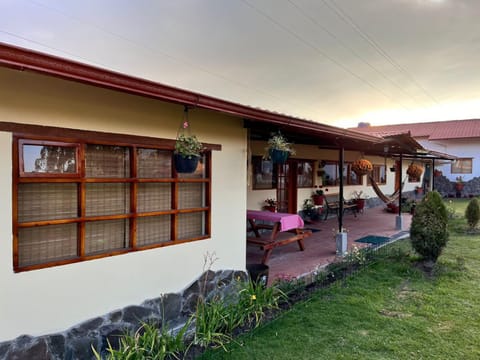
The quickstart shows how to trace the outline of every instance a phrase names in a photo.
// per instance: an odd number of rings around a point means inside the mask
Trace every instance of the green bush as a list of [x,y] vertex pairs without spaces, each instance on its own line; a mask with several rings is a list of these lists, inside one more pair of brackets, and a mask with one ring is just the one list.
[[477,198],[472,198],[468,204],[468,205],[465,211],[465,216],[467,220],[467,222],[470,228],[473,229],[477,226],[480,220],[480,206]]
[[434,191],[428,193],[416,207],[415,215],[413,216],[410,231],[410,237],[412,246],[418,254],[420,254],[425,261],[429,261],[436,262],[448,240],[448,232],[447,228],[448,222],[448,216],[446,208],[438,192]]

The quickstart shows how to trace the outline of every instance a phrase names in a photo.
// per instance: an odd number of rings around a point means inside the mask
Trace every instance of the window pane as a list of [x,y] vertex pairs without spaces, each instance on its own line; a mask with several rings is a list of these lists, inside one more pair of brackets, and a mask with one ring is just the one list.
[[179,209],[192,208],[203,207],[205,206],[204,191],[205,185],[202,183],[179,183],[179,192],[178,205]]
[[275,175],[275,169],[271,160],[264,160],[259,156],[253,156],[252,159],[253,183],[253,189],[271,189],[275,187],[274,183]]
[[20,228],[18,236],[18,250],[19,266],[26,266],[58,260],[62,260],[75,257],[77,254],[77,224],[64,224],[62,225],[54,225],[29,228]]
[[137,246],[143,246],[153,244],[161,243],[171,241],[171,233],[170,229],[171,223],[171,215],[161,215],[163,216],[143,217],[137,219]]
[[25,173],[36,173],[59,174],[73,174],[77,173],[76,165],[77,163],[77,148],[75,147],[44,145],[23,145],[23,164]]
[[451,166],[451,173],[471,174],[472,172],[472,160],[471,158],[469,159],[458,159],[453,162]]
[[328,185],[333,186],[331,185],[336,185],[339,183],[338,170],[338,164],[336,163],[327,163],[323,168],[324,172],[325,172],[323,176],[324,181],[323,186]]
[[140,178],[172,178],[172,155],[171,151],[164,151],[156,149],[137,149],[137,176]]
[[87,255],[97,253],[105,252],[127,248],[129,243],[129,223],[128,219],[119,219],[117,220],[112,220],[91,222],[87,222],[85,226],[86,231],[85,240],[85,252]]
[[100,145],[87,145],[86,148],[85,160],[86,166],[86,177],[109,178],[109,177],[116,178],[124,178],[130,176],[130,166],[129,151],[127,147]]
[[297,167],[297,186],[300,187],[312,187],[313,185],[313,162],[305,161],[299,161]]
[[205,212],[194,212],[196,213],[178,214],[178,237],[180,240],[185,239],[203,236],[205,236],[205,226],[204,228],[205,220]]
[[114,215],[117,214],[125,214],[130,212],[130,185],[126,183],[90,183],[86,185],[86,216]]
[[347,185],[362,185],[363,183],[363,176],[360,176],[356,174],[356,173],[352,171],[351,166],[353,164],[345,164],[344,179],[346,180],[345,183]]
[[77,195],[77,184],[71,183],[26,183],[18,185],[18,222],[25,222],[69,218],[73,218],[77,217],[78,196]]
[[137,190],[137,212],[145,212],[158,211],[171,210],[171,183],[139,183]]

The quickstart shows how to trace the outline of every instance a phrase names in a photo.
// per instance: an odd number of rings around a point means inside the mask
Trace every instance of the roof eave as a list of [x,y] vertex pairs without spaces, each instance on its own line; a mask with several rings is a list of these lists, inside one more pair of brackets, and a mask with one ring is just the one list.
[[342,137],[375,143],[383,142],[381,138],[371,135],[356,132],[294,117],[251,107],[182,89],[127,75],[66,59],[3,43],[0,43],[0,66],[8,67],[23,71],[30,71],[105,88],[160,100],[212,110],[235,116],[278,125],[288,125],[299,129],[323,132]]

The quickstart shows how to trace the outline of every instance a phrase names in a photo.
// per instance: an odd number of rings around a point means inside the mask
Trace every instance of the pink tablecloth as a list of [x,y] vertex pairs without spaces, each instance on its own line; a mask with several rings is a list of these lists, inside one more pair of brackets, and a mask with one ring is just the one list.
[[247,210],[247,219],[259,220],[271,222],[280,222],[280,231],[287,231],[292,229],[301,228],[304,226],[304,222],[300,216],[295,214],[281,213],[276,213],[267,211],[251,210]]

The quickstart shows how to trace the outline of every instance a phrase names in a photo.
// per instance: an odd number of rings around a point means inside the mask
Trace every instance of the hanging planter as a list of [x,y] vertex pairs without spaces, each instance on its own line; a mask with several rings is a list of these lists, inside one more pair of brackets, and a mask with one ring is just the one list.
[[202,143],[198,140],[196,136],[190,134],[190,126],[188,120],[188,108],[185,106],[184,115],[184,120],[177,135],[174,154],[174,163],[177,173],[192,173],[196,171],[203,147]]
[[196,171],[198,164],[199,160],[199,156],[190,157],[186,157],[180,154],[174,154],[174,162],[177,173],[192,173]]
[[286,138],[280,133],[276,134],[273,134],[268,141],[268,146],[265,148],[266,152],[266,158],[270,158],[274,164],[284,164],[287,160],[290,155],[294,155],[295,153],[294,149],[292,148],[292,144],[288,142]]
[[423,172],[423,168],[420,166],[413,163],[411,163],[408,167],[406,172],[409,177],[416,179],[420,179],[421,176]]
[[361,159],[354,161],[352,165],[352,171],[358,176],[362,176],[367,174],[373,170],[373,166],[371,162],[369,160],[365,159]]

